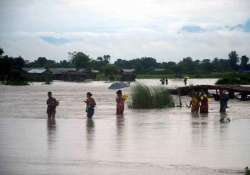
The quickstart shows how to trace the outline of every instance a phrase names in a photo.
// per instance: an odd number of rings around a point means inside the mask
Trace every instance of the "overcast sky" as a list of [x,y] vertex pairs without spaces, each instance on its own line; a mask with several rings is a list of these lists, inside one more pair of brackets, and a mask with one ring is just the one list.
[[207,58],[211,59],[215,57],[223,58],[227,58],[228,53],[232,50],[236,50],[240,55],[246,55],[250,56],[250,0],[0,0],[0,48],[4,49],[5,53],[11,56],[21,56],[26,59],[33,60],[40,56],[44,56],[48,58],[57,60],[68,59],[68,52],[77,51],[81,51],[89,55],[93,58],[107,54],[111,55],[113,61],[119,58],[124,59],[131,59],[146,56],[150,56],[155,58],[159,61],[178,61],[185,57],[190,56],[195,59],[203,59]]

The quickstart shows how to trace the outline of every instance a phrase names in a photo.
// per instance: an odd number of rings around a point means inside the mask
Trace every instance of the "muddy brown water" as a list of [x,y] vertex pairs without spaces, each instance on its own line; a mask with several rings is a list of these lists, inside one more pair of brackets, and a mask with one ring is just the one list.
[[[218,103],[210,99],[209,114],[196,116],[190,115],[190,111],[187,107],[156,110],[133,110],[126,108],[123,118],[115,115],[115,91],[107,89],[111,83],[99,82],[80,83],[56,82],[50,85],[44,85],[40,83],[34,83],[29,86],[6,86],[0,85],[0,174],[36,174],[40,175],[49,174],[53,175],[60,174],[82,174],[102,174],[106,175],[115,174],[171,174],[175,175],[184,174],[241,174],[243,169],[250,164],[250,103],[230,100],[227,116],[231,119],[231,123],[219,123],[220,116]],[[46,93],[51,90],[60,102],[58,107],[55,121],[47,121],[46,110]],[[92,91],[97,103],[96,113],[92,121],[86,119],[84,100],[86,91]],[[214,84],[215,79],[191,79],[189,84]],[[182,80],[169,79],[169,87],[184,85]],[[139,80],[148,85],[160,85],[159,80]],[[183,104],[189,103],[189,97],[182,97]],[[129,94],[129,87],[123,91]]]

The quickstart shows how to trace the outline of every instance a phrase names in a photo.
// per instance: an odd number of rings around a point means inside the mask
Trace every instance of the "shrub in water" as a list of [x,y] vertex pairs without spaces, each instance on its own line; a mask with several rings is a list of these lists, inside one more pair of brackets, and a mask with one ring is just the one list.
[[137,83],[136,85],[132,87],[131,92],[131,99],[129,105],[130,108],[141,109],[159,108],[170,107],[174,107],[174,102],[172,98],[168,92],[166,88],[160,87],[151,87],[141,84]]
[[217,84],[240,84],[244,85],[245,83],[245,85],[250,84],[250,73],[229,73],[231,74],[226,74],[222,77],[224,78],[219,79],[216,83]]

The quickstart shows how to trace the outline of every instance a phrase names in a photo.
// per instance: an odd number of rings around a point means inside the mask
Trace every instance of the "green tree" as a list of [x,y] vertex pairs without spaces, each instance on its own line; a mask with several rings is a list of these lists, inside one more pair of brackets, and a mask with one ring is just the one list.
[[229,54],[229,63],[231,67],[233,70],[237,70],[238,69],[238,65],[237,64],[239,61],[239,57],[236,51],[231,51]]
[[101,56],[97,57],[97,61],[102,62],[103,61],[103,57],[99,57]]
[[0,56],[2,56],[4,52],[4,51],[1,47],[0,49]]
[[191,74],[195,73],[196,69],[200,66],[198,66],[199,64],[197,62],[193,61],[194,60],[190,57],[185,57],[187,58],[183,58],[183,60],[178,63],[177,73],[178,72],[182,73],[180,74],[184,74],[188,73]]
[[241,57],[241,61],[240,65],[242,68],[246,68],[249,61],[249,58],[248,57],[244,55],[244,56]]
[[72,52],[74,53],[69,53],[69,56],[70,54],[72,64],[78,69],[83,68],[87,68],[90,64],[91,58],[90,60],[89,56],[82,52]]
[[44,57],[39,57],[35,62],[37,63],[39,67],[45,67],[47,63],[48,60]]
[[16,66],[16,68],[20,70],[24,67],[25,63],[24,59],[23,58],[19,56],[20,57],[18,57],[14,59],[14,63]]
[[71,67],[71,63],[70,62],[66,60],[63,60],[59,62],[59,67]]
[[205,72],[209,72],[211,70],[211,66],[212,67],[209,59],[205,59],[201,61],[203,62],[200,63],[200,66],[202,70],[200,71]]
[[106,77],[110,80],[114,80],[117,75],[119,72],[119,70],[117,66],[110,64],[106,64],[108,65],[105,65],[103,69],[105,77]]
[[103,59],[105,63],[105,64],[109,64],[111,57],[110,55],[105,55],[104,54]]

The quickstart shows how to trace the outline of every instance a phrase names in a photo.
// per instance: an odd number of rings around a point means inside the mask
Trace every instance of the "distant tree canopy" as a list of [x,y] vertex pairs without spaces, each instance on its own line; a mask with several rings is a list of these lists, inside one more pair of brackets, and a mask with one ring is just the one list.
[[247,67],[249,60],[249,58],[245,55],[241,57],[241,62],[240,67],[245,68]]
[[[110,62],[111,56],[107,54],[100,56],[95,59],[90,58],[86,53],[80,52],[73,52],[69,53],[70,59],[57,62],[54,60],[50,60],[44,57],[39,57],[35,60],[31,62],[26,61],[21,57],[17,57],[15,58],[4,55],[4,50],[0,48],[0,71],[2,75],[11,70],[20,70],[24,67],[43,67],[47,68],[52,67],[74,67],[78,69],[83,68],[92,69],[96,69],[100,71],[106,75],[106,77],[112,78],[114,74],[118,72],[118,69],[135,69],[137,73],[142,74],[160,74],[158,73],[166,74],[185,75],[183,74],[198,75],[207,75],[211,73],[217,73],[230,72],[248,69],[250,69],[249,58],[245,55],[240,57],[236,51],[231,51],[228,55],[228,59],[223,59],[217,58],[211,59],[195,60],[190,57],[184,57],[181,61],[177,62],[172,61],[159,63],[155,58],[149,57],[145,57],[128,60],[121,59],[117,59],[112,65]],[[160,70],[162,71],[155,71]]]
[[52,67],[58,67],[59,64],[57,63],[53,60],[49,60],[45,57],[38,57],[37,59],[32,62],[29,62],[25,65],[28,67],[35,67],[33,68],[43,67],[47,68]]
[[130,69],[132,68],[136,69],[137,72],[143,73],[152,72],[155,68],[159,68],[160,67],[160,63],[157,63],[156,59],[149,57],[141,57],[143,58],[139,58],[130,60],[126,60],[118,59],[114,64],[119,67],[122,68]]
[[22,81],[25,79],[22,74],[22,68],[24,67],[25,63],[24,59],[21,57],[20,56],[15,58],[16,57],[10,57],[7,55],[3,55],[4,52],[3,49],[0,49],[0,81],[4,81],[8,82],[12,81],[13,82],[15,81],[16,83]]
[[91,60],[89,56],[82,52],[73,52],[68,54],[70,55],[72,64],[78,69],[83,68],[88,68],[90,66],[90,62]]
[[2,48],[0,48],[0,56],[2,56],[4,52]]
[[104,55],[103,57],[99,56],[99,58],[98,56],[96,60],[92,60],[91,62],[91,66],[92,68],[102,70],[104,66],[105,67],[108,63],[109,65],[111,57],[110,55]]
[[110,64],[108,64],[103,67],[103,71],[105,76],[106,77],[110,80],[114,80],[116,75],[119,73],[119,68],[117,66]]
[[229,63],[231,67],[233,70],[237,70],[238,68],[239,57],[236,51],[231,51],[229,54]]

